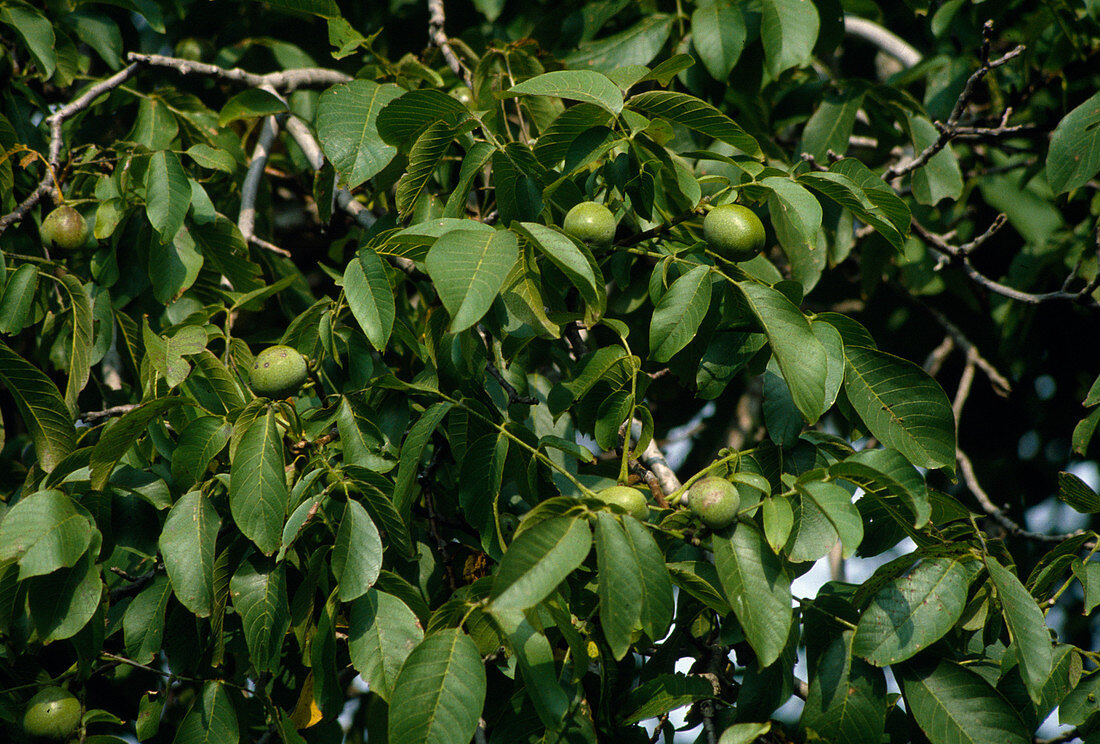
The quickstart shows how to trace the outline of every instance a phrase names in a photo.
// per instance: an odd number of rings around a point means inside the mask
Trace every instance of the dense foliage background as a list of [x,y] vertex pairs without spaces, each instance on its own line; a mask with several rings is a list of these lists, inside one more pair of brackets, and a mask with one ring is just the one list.
[[[23,707],[43,687],[64,685],[85,709],[72,741],[229,742],[707,741],[964,742],[1100,741],[1094,609],[1100,600],[1096,534],[1100,275],[1100,4],[1091,0],[995,3],[847,0],[505,0],[200,2],[0,0],[0,438],[0,739],[24,742]],[[705,211],[733,201],[753,208],[768,229],[764,254],[733,264],[701,240]],[[255,353],[281,342],[309,358],[309,381],[294,396],[272,401],[248,386]],[[687,487],[705,474],[729,478],[742,495],[738,522],[711,532],[685,509]],[[612,246],[587,246],[561,231],[564,213],[586,199],[608,205],[619,222]],[[92,230],[74,252],[43,246],[38,225],[58,203],[78,209]],[[645,523],[596,497],[615,482],[645,487],[651,503]],[[827,580],[792,596],[792,581],[822,572]]]

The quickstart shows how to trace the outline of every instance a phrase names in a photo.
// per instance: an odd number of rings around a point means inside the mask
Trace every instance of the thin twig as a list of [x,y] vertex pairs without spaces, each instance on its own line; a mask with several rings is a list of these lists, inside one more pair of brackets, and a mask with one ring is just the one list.
[[1043,293],[1029,293],[1007,286],[987,277],[975,268],[970,260],[970,253],[990,238],[1006,223],[1006,217],[1001,213],[986,231],[970,242],[957,246],[952,244],[943,236],[932,232],[919,223],[915,218],[911,220],[912,227],[928,245],[947,259],[961,266],[967,275],[972,281],[994,293],[1027,304],[1039,304],[1052,301],[1066,301],[1076,303],[1093,309],[1100,308],[1099,304],[1091,296],[1100,281],[1100,270],[1095,278],[1079,291],[1073,292],[1061,290]]
[[116,416],[121,416],[138,407],[140,404],[124,404],[97,411],[83,412],[79,414],[78,418],[86,423],[90,424],[100,420]]
[[59,168],[63,143],[62,126],[65,121],[87,108],[100,96],[121,85],[136,73],[139,68],[137,64],[132,64],[112,76],[92,86],[79,96],[55,111],[46,120],[50,133],[47,172],[33,192],[11,212],[0,218],[0,235],[10,225],[21,220],[46,195],[54,188],[54,174],[49,171],[51,167],[55,173]]
[[614,245],[620,247],[628,247],[645,241],[663,234],[673,227],[698,215],[703,206],[710,202],[710,197],[704,197],[695,208],[684,212],[668,221],[648,230],[643,231],[627,237],[615,242]]
[[1037,533],[1026,529],[1006,515],[1003,510],[995,505],[981,486],[974,471],[972,463],[967,455],[960,448],[956,453],[960,471],[967,487],[975,497],[984,512],[1005,530],[1008,534],[1040,542],[1055,543],[1084,534],[1084,530],[1076,530],[1068,533],[1056,534]]
[[888,168],[882,176],[884,180],[890,181],[919,169],[949,144],[951,140],[961,135],[984,138],[1003,136],[1021,131],[1007,125],[1007,120],[1011,113],[1011,109],[1006,109],[998,126],[985,128],[969,126],[961,127],[959,122],[973,96],[976,87],[988,73],[1023,53],[1025,47],[1021,44],[993,61],[988,59],[993,27],[992,21],[987,21],[983,29],[983,43],[980,66],[969,77],[946,122],[936,124],[940,136],[912,159],[905,162],[896,163]]
[[486,370],[501,386],[508,395],[510,405],[517,403],[527,405],[537,405],[539,402],[537,398],[530,396],[520,395],[516,389],[511,385],[491,360],[486,362]]
[[926,308],[947,332],[949,336],[967,355],[968,361],[972,361],[988,378],[996,394],[1002,397],[1006,397],[1012,392],[1012,386],[1006,377],[981,355],[976,346],[963,334],[961,330],[942,313],[933,307],[925,305]]
[[941,368],[946,359],[955,347],[954,338],[949,334],[944,337],[942,342],[929,354],[925,361],[923,366],[926,372],[931,376],[936,376]]
[[630,458],[628,461],[628,467],[631,473],[643,479],[643,480],[649,488],[657,505],[662,508],[668,508],[668,503],[665,492],[660,482],[655,474],[647,468],[636,458]]

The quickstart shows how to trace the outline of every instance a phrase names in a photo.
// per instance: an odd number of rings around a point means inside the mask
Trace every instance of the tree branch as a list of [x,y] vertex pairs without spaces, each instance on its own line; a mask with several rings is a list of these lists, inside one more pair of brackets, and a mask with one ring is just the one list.
[[896,59],[908,68],[920,63],[923,54],[894,33],[871,21],[851,14],[844,14],[844,34],[869,42]]
[[972,463],[969,458],[961,449],[957,449],[956,456],[964,482],[976,499],[984,512],[1011,535],[1039,542],[1052,543],[1061,541],[1084,534],[1084,530],[1077,530],[1068,533],[1056,534],[1037,533],[1026,529],[1012,519],[1000,508],[995,505],[981,486],[974,471]]
[[[1090,297],[1100,284],[1100,269],[1095,278],[1079,291],[1073,292],[1062,290],[1043,293],[1029,293],[1007,286],[989,278],[976,269],[970,260],[970,253],[990,238],[1007,222],[1005,214],[1000,214],[986,231],[970,242],[957,246],[950,243],[945,236],[933,233],[918,222],[915,218],[911,220],[911,226],[927,244],[948,260],[962,267],[967,275],[972,281],[994,293],[1027,304],[1037,304],[1053,301],[1064,301],[1073,302],[1094,309],[1100,308],[1100,304]],[[1100,246],[1100,231],[1096,239]]]
[[471,71],[461,62],[454,52],[444,29],[446,19],[443,0],[428,0],[429,18],[429,36],[433,45],[439,48],[448,66],[456,76],[465,82],[467,86],[472,87]]
[[911,160],[897,163],[889,167],[882,176],[884,180],[890,181],[921,168],[955,138],[961,136],[982,138],[997,137],[1020,132],[1021,128],[1008,126],[1007,121],[1012,110],[1006,108],[997,127],[961,127],[959,123],[963,113],[974,95],[975,88],[989,72],[1020,55],[1026,48],[1021,44],[993,61],[989,57],[993,27],[992,21],[987,21],[983,28],[983,41],[980,66],[969,77],[948,118],[945,123],[935,123],[940,133],[936,140],[926,147]]
[[184,77],[194,74],[232,82],[243,86],[260,88],[269,87],[287,93],[302,87],[325,87],[351,81],[351,77],[341,72],[324,68],[299,68],[277,72],[262,74],[248,72],[239,68],[224,68],[206,63],[153,54],[130,53],[127,57],[129,61],[148,67],[169,68]]

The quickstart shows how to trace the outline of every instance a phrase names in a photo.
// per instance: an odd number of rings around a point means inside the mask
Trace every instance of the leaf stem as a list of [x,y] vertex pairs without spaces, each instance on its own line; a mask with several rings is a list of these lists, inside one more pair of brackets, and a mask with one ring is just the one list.
[[464,410],[493,427],[511,440],[530,453],[540,462],[558,472],[565,477],[579,489],[584,496],[595,497],[595,493],[583,484],[574,476],[539,450],[533,447],[512,433],[504,426],[486,416],[459,399],[453,398],[439,390],[436,394],[443,399]]

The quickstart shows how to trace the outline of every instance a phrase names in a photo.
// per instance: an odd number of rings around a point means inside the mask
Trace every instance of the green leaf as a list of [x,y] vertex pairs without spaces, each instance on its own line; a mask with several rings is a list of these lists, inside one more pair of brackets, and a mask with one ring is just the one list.
[[630,98],[627,102],[629,108],[677,123],[733,146],[751,157],[758,158],[762,153],[756,140],[735,122],[716,108],[697,98],[683,93],[668,91],[649,91]]
[[1087,514],[1100,512],[1100,497],[1082,480],[1074,474],[1067,472],[1059,472],[1058,477],[1058,498],[1080,513]]
[[377,579],[381,569],[383,546],[377,529],[364,507],[350,497],[345,504],[343,515],[332,552],[332,567],[339,586],[340,601],[349,602],[358,598],[368,591]]
[[1100,93],[1096,93],[1065,116],[1057,126],[1052,135],[1046,161],[1046,177],[1056,196],[1083,186],[1100,171]]
[[189,491],[174,504],[165,521],[158,544],[172,588],[181,604],[198,617],[210,617],[213,605],[213,581],[215,542],[222,521],[208,499],[200,491]]
[[[963,179],[958,159],[949,143],[922,166],[911,173],[913,194],[921,204],[934,205],[944,199],[957,200],[962,193],[963,187]],[[908,119],[909,126],[913,139],[914,151],[919,153],[939,139],[939,130],[925,117],[911,115]]]
[[86,516],[79,511],[70,497],[59,491],[46,490],[23,497],[7,510],[0,524],[0,565],[18,560],[20,581],[33,576],[48,574],[60,568],[75,566],[90,545],[95,529]]
[[374,348],[383,352],[391,334],[396,313],[396,305],[385,267],[380,257],[367,247],[359,251],[358,256],[347,264],[343,278],[345,296],[352,313]]
[[146,202],[146,213],[150,223],[159,234],[162,243],[171,241],[182,226],[191,200],[191,188],[177,154],[170,150],[160,150],[151,155],[145,174]]
[[33,7],[23,2],[6,2],[0,9],[0,22],[12,27],[26,44],[36,64],[41,70],[46,80],[52,77],[57,66],[56,39],[52,25],[49,20]]
[[1092,611],[1100,602],[1100,562],[1089,561],[1085,564],[1076,558],[1071,565],[1074,576],[1078,579],[1081,584],[1084,595],[1084,615],[1091,615]]
[[727,599],[757,657],[760,668],[767,667],[778,659],[786,644],[792,621],[790,581],[779,558],[772,550],[757,527],[750,523],[737,523],[730,536],[716,534],[713,539],[716,568]]
[[613,515],[605,511],[596,513],[595,547],[596,545],[600,626],[615,659],[620,661],[630,648],[635,631],[640,628],[643,594],[641,572],[623,528]]
[[518,535],[505,552],[494,580],[490,609],[522,610],[539,603],[547,596],[574,570],[583,562],[591,547],[592,537],[586,520],[572,517],[555,517],[541,522]]
[[352,664],[368,684],[371,690],[388,702],[392,701],[393,688],[399,672],[409,654],[423,639],[423,631],[417,617],[407,605],[396,597],[372,588],[349,605],[348,646]]
[[376,122],[381,109],[402,94],[402,89],[392,84],[379,84],[369,80],[355,80],[350,82],[332,87],[322,93],[317,103],[316,126],[319,140],[325,153],[349,188],[355,188],[381,171],[396,155],[396,148],[385,143],[379,134]]
[[796,405],[808,422],[814,423],[823,412],[825,397],[825,385],[828,369],[828,359],[824,348],[813,332],[806,318],[793,303],[775,289],[753,282],[744,281],[736,284],[745,297],[768,337],[769,342]]
[[236,744],[240,737],[237,717],[235,708],[225,686],[220,682],[211,680],[206,682],[203,688],[201,697],[197,699],[177,728],[173,744]]
[[202,167],[227,173],[234,173],[237,163],[232,154],[225,150],[216,148],[204,143],[198,143],[190,147],[186,152],[189,157]]
[[285,564],[276,564],[256,554],[251,554],[240,566],[230,579],[229,591],[233,606],[240,616],[251,661],[257,672],[272,671],[279,667],[281,645],[290,623],[290,614],[287,596]]
[[534,147],[534,153],[538,161],[545,167],[555,166],[565,158],[570,148],[580,135],[594,128],[605,126],[612,118],[610,113],[605,109],[595,105],[582,103],[565,109],[540,135]]
[[800,183],[822,194],[846,209],[863,222],[871,226],[900,252],[904,243],[904,234],[894,224],[881,207],[872,202],[865,190],[848,176],[838,172],[809,171],[797,177]]
[[721,583],[713,564],[709,561],[697,560],[670,563],[666,564],[668,572],[677,587],[686,592],[710,608],[723,615],[728,615],[731,611],[729,604],[718,588]]
[[1050,634],[1043,613],[1032,596],[1014,574],[1004,568],[993,556],[986,554],[985,560],[991,581],[995,588],[1029,695],[1034,703],[1040,702],[1045,682],[1050,675],[1053,660],[1053,652]]
[[289,497],[284,470],[283,443],[275,421],[274,409],[269,408],[264,415],[250,422],[237,447],[231,465],[229,495],[230,508],[233,519],[242,532],[267,555],[273,554],[280,546],[282,528],[289,505]]
[[675,17],[662,13],[648,13],[634,25],[616,34],[595,41],[583,42],[578,50],[562,59],[570,68],[591,69],[606,73],[631,65],[646,65],[661,51],[671,32]]
[[963,614],[970,582],[974,575],[975,562],[961,557],[926,558],[906,575],[890,582],[877,592],[861,616],[855,634],[852,651],[877,666],[886,666],[909,658],[937,640],[950,630]]
[[833,639],[818,660],[814,674],[810,680],[809,691],[799,725],[808,734],[807,739],[842,744],[849,742],[880,741],[884,732],[886,716],[886,686],[883,672],[852,656],[851,649],[854,634],[850,631],[846,631]]
[[895,498],[904,503],[909,509],[913,526],[919,528],[926,524],[931,514],[931,508],[925,479],[902,454],[892,449],[863,450],[828,468],[830,475],[848,480],[864,489],[869,497],[882,499]]
[[431,123],[415,142],[409,152],[408,165],[397,185],[395,196],[399,220],[407,220],[412,213],[417,202],[426,191],[429,182],[450,148],[457,134],[463,130],[457,125],[445,119]]
[[653,360],[662,363],[667,362],[693,339],[710,305],[711,293],[711,268],[707,266],[697,266],[675,280],[655,305],[651,321],[649,334],[650,356]]
[[193,403],[181,398],[173,397],[155,399],[129,411],[108,426],[93,448],[90,462],[91,468],[90,484],[94,490],[104,490],[119,461],[142,436],[149,425],[154,421],[161,420],[167,411],[178,406]]
[[602,274],[598,279],[592,265],[581,248],[566,236],[554,229],[537,223],[521,222],[512,226],[526,238],[562,272],[578,290],[586,304],[601,310],[602,286],[604,281]]
[[494,146],[487,142],[477,141],[467,150],[462,162],[458,178],[446,202],[443,213],[445,218],[458,218],[465,214],[466,208],[471,187],[476,177],[482,172],[483,168],[497,150]]
[[153,295],[160,303],[169,304],[179,298],[183,292],[190,288],[196,280],[204,262],[203,256],[197,249],[193,238],[187,229],[181,229],[170,239],[162,244],[152,240],[149,246],[148,271],[153,287]]
[[493,506],[500,494],[509,444],[509,440],[503,433],[494,430],[469,442],[460,467],[458,493],[459,503],[468,523],[480,529],[492,522]]
[[761,40],[764,48],[766,69],[772,78],[776,78],[784,71],[792,67],[808,64],[818,37],[820,21],[817,9],[810,0],[763,0],[761,4]]
[[569,697],[559,682],[559,674],[554,657],[554,650],[546,636],[538,630],[518,611],[501,612],[497,611],[494,616],[515,656],[527,693],[530,697],[540,718],[549,729],[558,729],[569,710]]
[[[827,153],[831,151],[841,156],[847,152],[851,135],[853,131],[857,112],[862,105],[865,90],[857,85],[843,91],[827,94],[807,122],[803,130],[800,151],[810,153],[819,162],[828,162]],[[810,171],[816,174],[821,172]]]
[[868,200],[886,216],[900,234],[908,236],[911,218],[910,209],[891,187],[859,160],[855,158],[845,158],[829,165],[829,172],[843,175],[859,186]]
[[671,579],[662,552],[648,529],[635,519],[622,519],[628,542],[641,573],[642,604],[641,613],[641,628],[649,638],[655,640],[663,638],[667,633],[673,618],[674,604]]
[[747,31],[745,19],[740,7],[729,0],[716,0],[715,2],[697,7],[691,18],[691,28],[695,50],[711,77],[721,82],[726,81],[741,55],[747,39]]
[[431,89],[421,89],[408,92],[390,103],[379,113],[377,122],[378,132],[384,141],[406,152],[428,127],[439,121],[447,121],[454,125],[470,118],[470,112],[464,105],[453,97],[439,90]]
[[559,339],[561,333],[557,324],[550,320],[546,313],[545,301],[542,295],[542,278],[535,260],[534,253],[529,247],[521,250],[519,261],[514,264],[501,289],[501,297],[507,310],[516,320],[525,324],[546,336]]
[[518,244],[514,233],[498,230],[488,233],[463,230],[444,234],[431,248],[425,260],[425,265],[442,300],[452,319],[448,331],[457,333],[473,325],[482,318],[494,301],[518,256]]
[[181,433],[176,447],[171,456],[171,472],[175,487],[181,489],[189,488],[201,479],[206,472],[210,462],[220,453],[230,439],[232,428],[225,420],[217,416],[201,416],[187,425]]
[[[797,487],[800,497],[795,515],[794,530],[787,544],[790,560],[797,562],[816,560],[824,556],[839,539],[843,547],[843,556],[847,558],[854,554],[863,538],[863,524],[859,513],[851,499],[851,494],[844,488],[834,483],[815,481],[799,482]],[[818,534],[824,539],[814,539]]]
[[808,290],[815,285],[826,263],[826,246],[819,239],[822,220],[822,209],[816,198],[802,186],[786,177],[769,176],[759,182],[771,190],[768,201],[772,223],[784,251],[791,262],[795,278]]
[[84,558],[71,568],[63,568],[47,575],[29,578],[26,584],[26,595],[32,621],[42,643],[70,638],[78,633],[94,616],[102,598],[102,582],[93,554],[98,548],[85,554]]
[[629,724],[656,717],[699,701],[715,697],[715,690],[710,680],[701,675],[661,674],[630,691],[622,704],[623,722]]
[[280,114],[287,111],[286,103],[273,93],[259,88],[248,88],[233,95],[222,107],[218,115],[218,127],[224,127],[234,121],[251,118]]
[[460,629],[445,629],[425,638],[409,655],[395,683],[392,698],[402,704],[389,708],[388,740],[405,744],[468,744],[477,728],[486,694],[486,674],[477,645]]
[[76,433],[66,403],[51,380],[37,368],[0,341],[0,381],[14,398],[23,422],[29,431],[34,442],[39,468],[48,473],[75,447]]
[[515,85],[507,91],[506,95],[528,95],[551,96],[598,105],[612,114],[617,115],[623,110],[623,96],[621,91],[606,75],[590,70],[560,70],[537,75]]
[[453,404],[446,402],[440,402],[427,409],[410,429],[401,449],[393,496],[393,502],[395,507],[405,521],[409,520],[413,502],[412,493],[420,467],[420,460],[425,447],[439,424],[451,409]]
[[0,300],[0,334],[16,334],[32,321],[31,311],[38,285],[38,271],[33,264],[25,263],[17,268],[8,280]]
[[365,412],[359,404],[353,405],[351,399],[343,396],[337,409],[337,426],[346,465],[360,467],[373,472],[387,472],[393,468],[395,464],[386,451],[384,437],[376,425],[365,416]]
[[249,254],[248,246],[236,224],[219,214],[213,223],[193,223],[188,230],[203,253],[205,265],[223,275],[230,281],[236,291],[247,292],[264,286],[264,282],[259,278],[260,268],[248,258]]
[[931,741],[949,744],[1030,744],[1031,738],[1019,717],[1004,698],[979,675],[951,661],[943,659],[935,667],[921,668],[902,667],[896,670],[908,710]]
[[718,740],[718,744],[750,744],[759,740],[759,738],[770,732],[771,721],[763,723],[736,723],[726,728]]
[[139,593],[126,608],[122,620],[126,652],[128,657],[141,663],[148,663],[161,651],[165,626],[165,615],[171,590],[168,578],[162,575],[154,578],[153,582]]
[[170,337],[154,334],[149,327],[146,319],[143,326],[143,338],[146,349],[146,356],[158,373],[163,376],[170,389],[181,384],[189,376],[191,369],[190,363],[183,357],[201,353],[205,348],[208,339],[205,330],[200,326],[188,325],[179,329]]
[[1100,672],[1092,672],[1086,676],[1082,677],[1079,682],[1065,697],[1059,706],[1059,722],[1064,725],[1079,726],[1084,724],[1100,710]]
[[853,407],[873,435],[885,445],[899,451],[915,466],[933,468],[951,468],[955,461],[955,421],[950,402],[940,385],[920,367],[904,359],[870,348],[845,346],[847,365],[843,388]]

